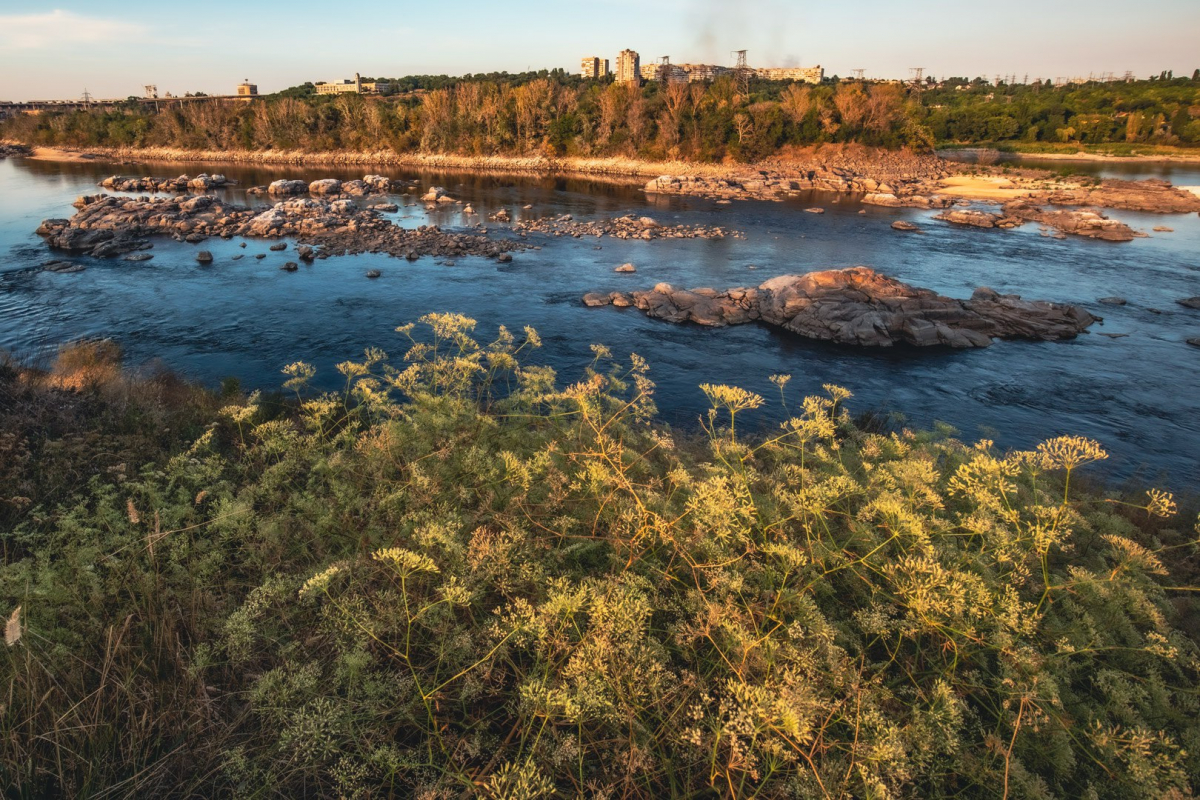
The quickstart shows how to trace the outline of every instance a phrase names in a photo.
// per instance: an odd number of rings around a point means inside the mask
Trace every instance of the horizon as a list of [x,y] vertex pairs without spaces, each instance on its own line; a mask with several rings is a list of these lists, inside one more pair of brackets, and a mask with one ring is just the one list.
[[199,21],[149,0],[131,0],[118,8],[95,10],[94,4],[59,2],[51,9],[27,0],[15,0],[0,17],[0,101],[77,100],[85,90],[96,100],[143,96],[145,85],[156,85],[160,94],[229,94],[245,78],[266,94],[310,82],[343,80],[357,74],[385,78],[562,69],[577,74],[581,58],[595,55],[615,63],[617,52],[627,48],[640,52],[645,63],[669,52],[674,63],[730,64],[733,50],[746,49],[754,67],[822,66],[827,76],[847,76],[860,67],[870,79],[909,78],[909,67],[922,66],[929,76],[968,78],[1015,75],[1019,81],[1130,72],[1142,79],[1169,70],[1187,78],[1200,64],[1192,39],[1200,24],[1200,8],[1183,0],[1156,0],[1133,11],[1111,0],[1094,4],[1085,19],[1069,8],[1043,8],[1028,0],[1017,0],[1005,16],[988,11],[933,12],[934,3],[914,3],[901,19],[880,0],[865,0],[851,12],[810,3],[789,5],[779,0],[751,0],[736,9],[722,2],[670,0],[646,9],[631,0],[615,0],[600,10],[537,1],[523,13],[471,1],[452,8],[378,9],[344,13],[309,0],[288,4],[285,18],[276,3],[246,9],[228,0],[213,0],[207,18]]

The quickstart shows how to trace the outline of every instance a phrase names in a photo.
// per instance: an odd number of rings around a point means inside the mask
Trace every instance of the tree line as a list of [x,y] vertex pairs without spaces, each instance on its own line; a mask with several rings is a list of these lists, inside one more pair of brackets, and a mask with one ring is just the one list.
[[753,80],[746,94],[728,77],[708,83],[633,86],[583,80],[560,70],[513,75],[503,73],[457,78],[418,76],[395,81],[398,92],[390,96],[316,96],[308,84],[248,102],[194,101],[153,110],[133,103],[115,108],[14,117],[0,123],[0,136],[39,145],[142,147],[251,151],[277,150],[435,152],[467,155],[566,156],[754,162],[796,147],[827,143],[852,143],[889,148],[930,149],[942,144],[1065,143],[1092,144],[1128,142],[1186,146],[1200,144],[1200,80],[1163,76],[1155,80],[1056,87],[1046,83],[1011,85],[953,79],[931,85],[835,80],[817,86]]

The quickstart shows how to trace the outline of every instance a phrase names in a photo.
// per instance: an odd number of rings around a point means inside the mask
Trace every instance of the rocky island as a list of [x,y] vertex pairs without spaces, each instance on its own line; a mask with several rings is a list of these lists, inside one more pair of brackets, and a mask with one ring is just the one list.
[[265,238],[297,236],[304,245],[322,247],[319,257],[372,252],[413,259],[422,256],[477,256],[500,257],[524,246],[512,240],[493,240],[482,234],[445,232],[435,225],[406,230],[382,217],[374,208],[359,208],[349,199],[294,198],[278,202],[266,211],[224,202],[209,194],[157,198],[143,197],[135,199],[101,195],[80,197],[74,202],[79,211],[70,219],[47,219],[36,230],[52,248],[104,258],[147,248],[150,236],[170,236],[197,244],[209,236]]
[[1073,338],[1099,320],[1080,307],[1041,301],[1026,301],[1015,295],[1003,295],[981,287],[966,301],[942,296],[928,289],[916,288],[862,266],[850,268],[774,277],[755,288],[737,288],[720,291],[708,288],[685,290],[662,283],[647,291],[585,294],[583,301],[586,306],[637,307],[653,318],[676,323],[688,322],[713,327],[759,322],[810,338],[838,343],[883,348],[901,343],[919,346],[941,345],[957,348],[988,347],[994,339],[1064,340]]

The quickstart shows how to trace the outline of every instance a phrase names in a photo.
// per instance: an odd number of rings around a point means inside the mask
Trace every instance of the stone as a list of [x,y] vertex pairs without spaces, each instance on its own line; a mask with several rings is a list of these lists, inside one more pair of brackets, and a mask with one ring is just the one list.
[[201,250],[196,255],[196,260],[202,264],[209,264],[213,262],[213,257],[210,251]]
[[816,207],[806,208],[805,211],[806,213],[817,214],[823,214],[827,212],[824,208]]
[[1200,337],[1195,338],[1190,338],[1186,340],[1186,343],[1194,347],[1200,348]]
[[342,182],[336,179],[328,178],[313,181],[308,186],[308,190],[311,194],[320,195],[340,194],[342,190]]
[[511,218],[507,209],[502,208],[488,218],[492,221],[504,223],[510,222]]
[[378,278],[381,276],[381,272],[375,269],[371,269],[366,272],[366,277],[372,279]]
[[913,223],[902,220],[898,220],[891,223],[891,228],[898,231],[911,232],[919,232],[920,228]]
[[262,253],[260,253],[255,255],[255,259],[260,260],[264,259],[266,258],[266,254]]
[[139,251],[149,246],[146,236],[167,236],[181,241],[188,236],[207,236],[259,238],[271,239],[275,250],[287,249],[282,237],[294,237],[320,249],[319,257],[374,252],[400,257],[429,255],[437,257],[478,256],[494,257],[504,252],[526,249],[530,246],[512,239],[493,241],[481,233],[446,232],[435,226],[422,226],[415,230],[399,226],[373,209],[359,208],[352,200],[297,197],[282,199],[268,208],[250,208],[225,202],[211,195],[133,199],[108,195],[79,209],[72,219],[47,219],[37,229],[50,247],[75,253],[104,257]]
[[312,261],[315,257],[314,249],[310,246],[306,245],[298,245],[296,248],[297,257],[301,260],[306,261]]
[[1124,306],[1128,303],[1125,298],[1118,296],[1110,296],[1099,298],[1097,302],[1105,305],[1116,306]]
[[269,184],[267,188],[267,193],[275,195],[288,195],[301,194],[308,191],[310,185],[305,182],[300,180],[278,180]]
[[232,262],[233,261],[238,261],[244,258],[244,254],[237,254],[231,257]]
[[683,290],[661,282],[649,291],[604,294],[592,292],[584,296],[585,306],[635,306],[654,318],[717,327],[757,321],[814,339],[873,347],[887,347],[901,342],[918,346],[987,347],[995,337],[1056,340],[1073,338],[1099,320],[1077,306],[1024,300],[1015,295],[1001,295],[987,288],[977,289],[969,300],[957,300],[905,284],[864,267],[774,277],[755,288],[739,288],[720,291],[708,288]]
[[49,272],[61,274],[68,274],[81,272],[87,270],[85,265],[64,261],[55,261],[43,265],[43,270]]
[[276,252],[282,251],[286,250],[288,246],[286,242],[278,242],[269,246],[269,250]]
[[1174,232],[1173,228],[1165,226],[1156,226],[1151,229],[1155,232]]
[[497,261],[501,263],[511,263],[513,260],[512,255],[508,253],[503,253],[497,256]]
[[626,263],[622,265],[615,268],[613,272],[620,273],[634,273],[637,271],[635,265],[631,263]]
[[123,260],[129,262],[144,262],[152,259],[154,255],[147,253],[136,253],[125,256]]
[[1200,296],[1193,297],[1182,299],[1175,301],[1180,305],[1192,309],[1200,310]]
[[292,261],[288,261],[283,265],[279,269],[290,272],[294,272],[298,270],[298,264]]

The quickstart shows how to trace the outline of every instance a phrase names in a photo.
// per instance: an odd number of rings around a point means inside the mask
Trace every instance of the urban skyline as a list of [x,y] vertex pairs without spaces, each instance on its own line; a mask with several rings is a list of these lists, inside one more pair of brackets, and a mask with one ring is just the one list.
[[[1018,0],[1006,12],[958,10],[953,15],[937,14],[933,3],[914,3],[905,16],[923,17],[919,33],[894,37],[894,11],[878,0],[864,0],[851,13],[809,3],[786,4],[778,0],[751,0],[735,8],[723,3],[673,0],[646,8],[629,0],[616,0],[601,12],[534,1],[520,14],[471,1],[447,11],[434,8],[374,11],[372,24],[364,27],[352,16],[320,19],[321,39],[312,38],[319,4],[298,0],[286,16],[269,7],[245,7],[227,0],[213,0],[211,16],[199,21],[144,0],[131,0],[117,9],[96,10],[95,4],[60,2],[51,10],[28,0],[11,0],[0,15],[0,99],[77,99],[86,87],[95,97],[125,97],[154,82],[162,91],[224,93],[248,75],[267,93],[308,81],[331,80],[357,71],[377,77],[561,68],[577,74],[582,53],[612,60],[625,47],[642,53],[644,61],[669,52],[674,63],[728,64],[732,49],[749,49],[752,67],[780,67],[823,64],[826,75],[849,77],[856,68],[875,78],[906,78],[910,66],[923,65],[929,75],[969,77],[1015,74],[1047,78],[1132,71],[1140,78],[1168,69],[1188,75],[1197,65],[1192,35],[1200,26],[1200,9],[1182,0],[1156,0],[1131,12],[1117,2],[1093,2],[1088,15]],[[237,31],[272,30],[269,43],[231,37],[225,19],[238,18]],[[151,58],[131,57],[155,40],[166,44]],[[1025,24],[1027,14],[1036,14],[1036,30]]]

